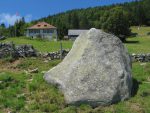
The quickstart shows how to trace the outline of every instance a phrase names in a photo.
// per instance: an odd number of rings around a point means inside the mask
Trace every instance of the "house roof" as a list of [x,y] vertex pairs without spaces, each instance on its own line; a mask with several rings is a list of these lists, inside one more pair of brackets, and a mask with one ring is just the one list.
[[79,30],[75,29],[71,29],[69,30],[68,31],[68,36],[71,35],[78,35],[76,36],[80,35],[80,34],[85,32],[89,30]]
[[56,28],[56,27],[45,22],[40,22],[36,24],[26,29],[45,29]]

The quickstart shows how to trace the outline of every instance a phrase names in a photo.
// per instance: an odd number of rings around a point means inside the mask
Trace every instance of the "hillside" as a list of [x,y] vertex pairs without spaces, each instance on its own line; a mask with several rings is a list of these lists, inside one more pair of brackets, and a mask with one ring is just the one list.
[[125,18],[128,18],[128,22],[129,22],[131,26],[144,25],[150,25],[150,4],[149,6],[150,2],[149,0],[139,0],[141,1],[136,1],[122,4],[118,4],[107,6],[103,6],[90,8],[84,9],[79,9],[73,10],[58,14],[49,16],[38,20],[33,22],[32,24],[37,22],[38,21],[45,21],[52,24],[53,25],[57,26],[58,30],[59,36],[62,37],[67,34],[68,29],[86,29],[95,27],[96,28],[101,29],[105,28],[106,24],[108,27],[110,24],[107,25],[106,22],[111,17],[114,12],[113,10],[118,8],[118,7],[122,9],[125,14]]
[[18,22],[17,20],[14,26],[9,26],[7,29],[2,23],[0,26],[0,35],[9,37],[20,36],[24,36],[25,29],[30,26],[40,21],[44,21],[57,27],[58,35],[58,39],[63,39],[68,33],[68,29],[84,29],[95,28],[102,29],[107,32],[111,33],[121,38],[123,35],[122,41],[131,34],[130,29],[131,26],[149,26],[150,24],[150,1],[148,0],[136,0],[136,1],[124,3],[122,4],[115,4],[107,6],[89,7],[91,8],[81,9],[76,9],[68,11],[53,15],[50,15],[47,17],[27,23],[26,23],[24,18],[21,18]]

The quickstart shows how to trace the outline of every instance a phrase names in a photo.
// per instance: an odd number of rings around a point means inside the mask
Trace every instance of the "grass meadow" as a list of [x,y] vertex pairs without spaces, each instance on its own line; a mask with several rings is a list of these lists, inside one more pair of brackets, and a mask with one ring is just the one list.
[[[55,86],[47,84],[43,79],[43,73],[56,65],[62,61],[57,60],[46,62],[41,58],[21,58],[13,62],[9,62],[6,60],[0,60],[0,113],[9,113],[7,112],[16,113],[150,113],[150,63],[133,63],[132,73],[133,79],[133,90],[132,96],[129,100],[115,104],[110,106],[93,108],[91,106],[83,104],[77,107],[76,106],[66,105],[64,99],[63,95]],[[132,27],[132,31],[139,34],[135,37],[131,37],[127,39],[127,43],[124,44],[128,49],[130,53],[150,53],[150,36],[145,35],[150,31],[150,27],[148,28],[149,30],[145,31],[145,27],[141,28],[142,30],[142,36],[140,31],[136,27]],[[12,41],[17,44],[31,44],[38,50],[43,52],[47,52],[59,50],[60,42],[50,42],[37,40],[33,40],[22,38],[8,38],[2,42],[7,42]],[[64,49],[70,49],[73,42],[69,41],[62,41]],[[27,69],[33,69],[38,68],[39,69],[38,73],[27,73]]]
[[[11,37],[13,38],[8,38],[5,40],[1,42],[7,42],[5,43],[9,42],[13,42],[13,43],[18,45],[21,44],[30,44],[34,46],[34,49],[35,47],[38,51],[43,52],[51,52],[60,50],[60,41],[57,42],[57,41],[39,40],[41,39],[33,39],[25,37]],[[62,43],[63,49],[70,49],[72,46],[73,42],[71,41],[61,41]]]

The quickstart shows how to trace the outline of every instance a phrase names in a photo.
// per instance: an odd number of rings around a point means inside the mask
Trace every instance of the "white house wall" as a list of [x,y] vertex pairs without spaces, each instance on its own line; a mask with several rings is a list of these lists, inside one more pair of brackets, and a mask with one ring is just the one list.
[[[38,34],[39,35],[43,38],[49,38],[47,39],[52,40],[52,37],[55,36],[56,36],[56,40],[58,36],[57,35],[57,29],[48,29],[53,31],[51,32],[53,33],[44,33],[44,29],[40,29],[40,32],[38,33],[32,32],[32,33],[28,31],[32,29],[29,29],[27,29],[26,34],[27,37],[30,37],[37,38]],[[33,29],[33,30],[37,30],[35,29]]]

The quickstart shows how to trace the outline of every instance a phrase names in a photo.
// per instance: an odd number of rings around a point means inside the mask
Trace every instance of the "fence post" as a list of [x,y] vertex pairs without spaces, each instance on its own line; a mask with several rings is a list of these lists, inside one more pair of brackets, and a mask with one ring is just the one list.
[[60,41],[60,59],[62,60],[63,59],[62,52],[63,47],[62,46],[62,41]]

